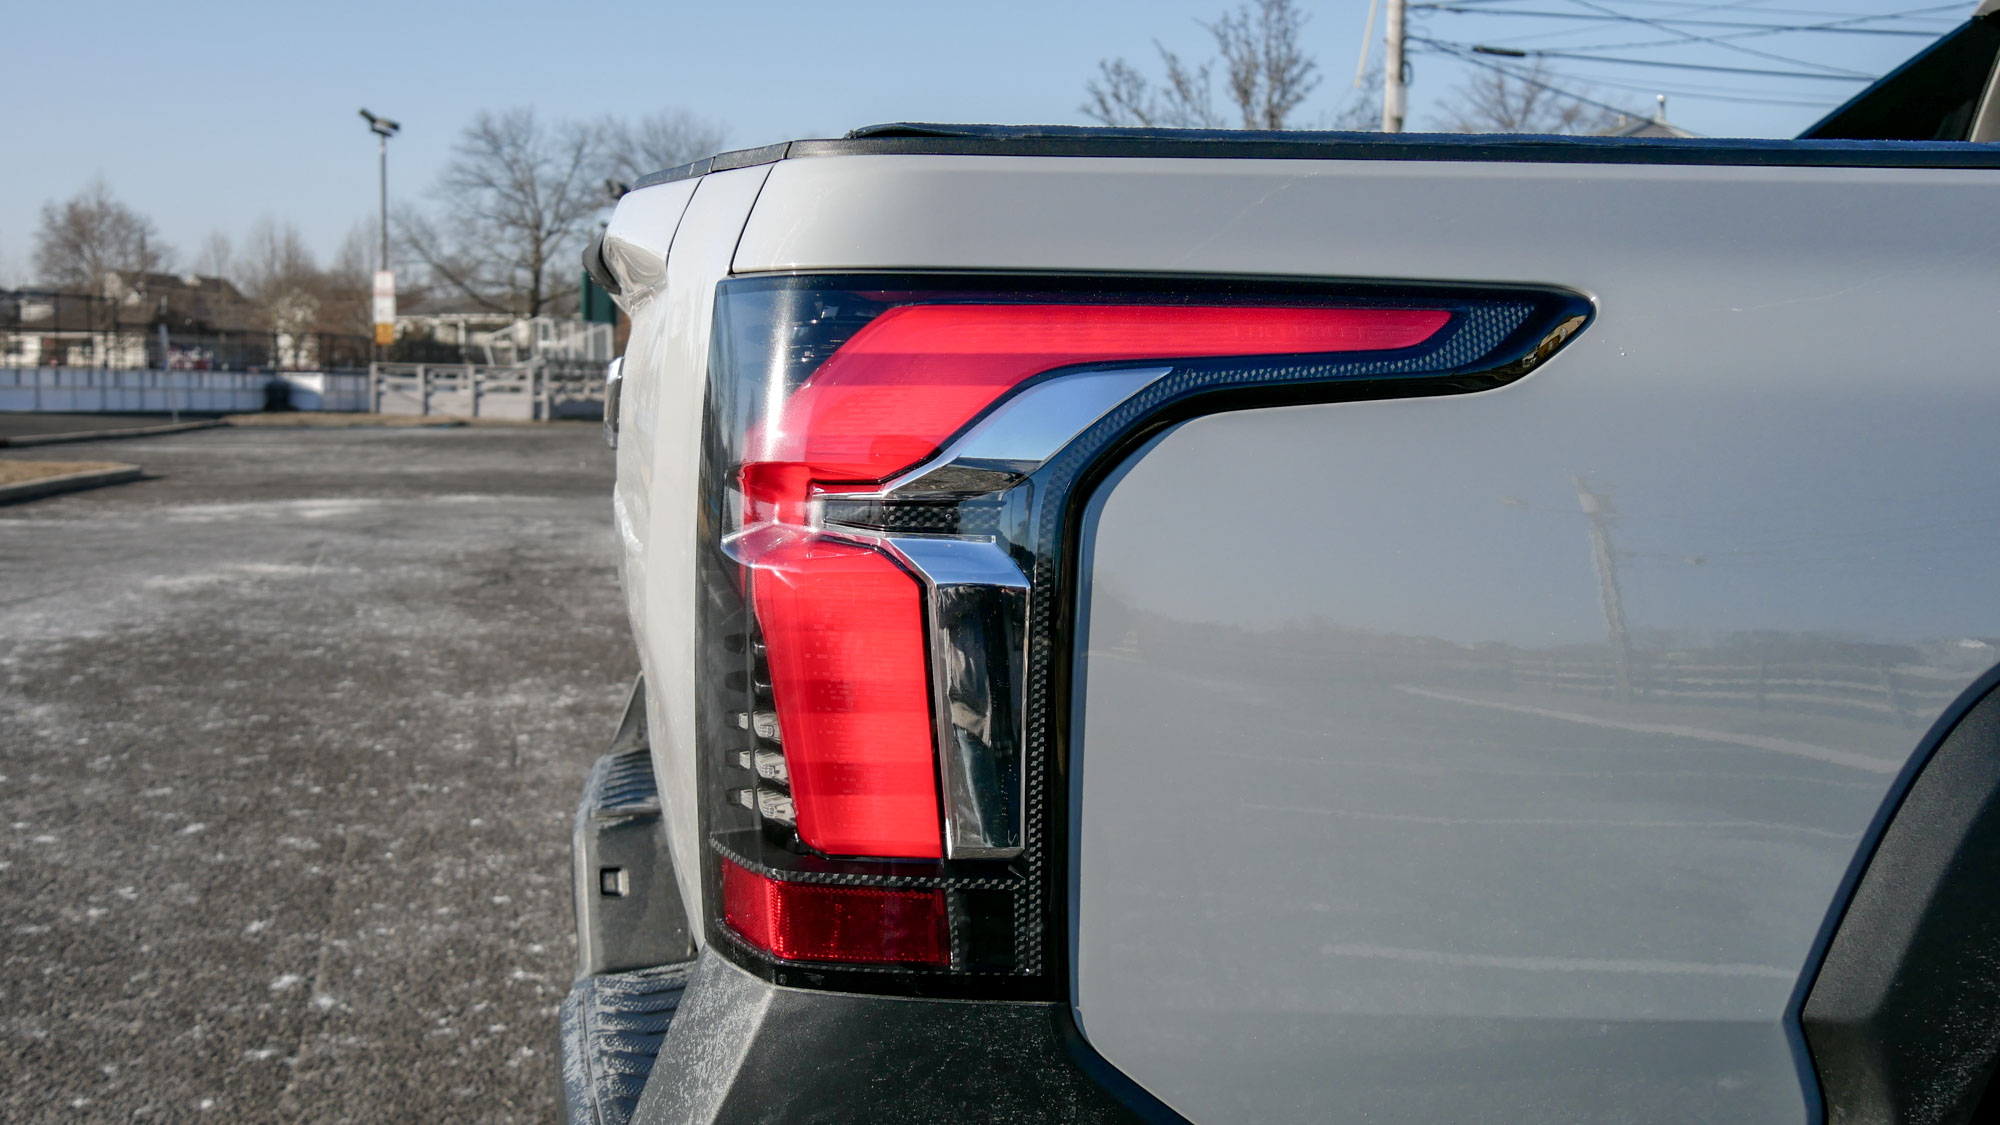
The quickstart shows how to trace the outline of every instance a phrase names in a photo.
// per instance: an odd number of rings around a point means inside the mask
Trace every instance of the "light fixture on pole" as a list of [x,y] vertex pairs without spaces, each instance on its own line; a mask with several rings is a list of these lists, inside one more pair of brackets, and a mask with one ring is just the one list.
[[380,254],[378,270],[374,279],[373,317],[375,342],[379,348],[394,343],[395,293],[393,274],[389,269],[388,244],[386,141],[402,128],[398,122],[376,115],[362,107],[359,112],[378,139],[380,211]]

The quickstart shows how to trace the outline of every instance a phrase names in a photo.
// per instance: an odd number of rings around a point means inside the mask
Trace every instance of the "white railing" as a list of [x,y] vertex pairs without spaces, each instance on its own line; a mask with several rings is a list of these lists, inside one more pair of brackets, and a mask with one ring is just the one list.
[[[1936,713],[1963,689],[1964,673],[1901,663],[1845,664],[1772,661],[1698,662],[1667,659],[1635,659],[1631,674],[1634,698],[1762,709],[1840,711],[1901,720]],[[1524,657],[1512,661],[1509,671],[1515,687],[1611,697],[1616,689],[1615,667],[1608,661]]]
[[603,368],[601,364],[537,359],[525,363],[500,365],[376,363],[372,366],[369,382],[370,410],[381,413],[544,420],[557,417],[601,417],[603,398]]
[[520,320],[503,328],[474,334],[468,343],[483,355],[487,365],[497,366],[521,364],[536,359],[588,362],[605,365],[612,357],[614,335],[612,325],[565,318],[539,316]]

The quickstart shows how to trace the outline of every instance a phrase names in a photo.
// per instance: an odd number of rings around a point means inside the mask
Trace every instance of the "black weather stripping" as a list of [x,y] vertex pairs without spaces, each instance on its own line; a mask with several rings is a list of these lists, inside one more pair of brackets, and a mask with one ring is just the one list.
[[1803,1029],[1822,1082],[1828,1125],[1949,1125],[2000,1118],[1987,1088],[2000,1042],[2000,824],[2000,692],[1989,692],[1944,737],[1890,821],[1833,939],[1802,1013]]

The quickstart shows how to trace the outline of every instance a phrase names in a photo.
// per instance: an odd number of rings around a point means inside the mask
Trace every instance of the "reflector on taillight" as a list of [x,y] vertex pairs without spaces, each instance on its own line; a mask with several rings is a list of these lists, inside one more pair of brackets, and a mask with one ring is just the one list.
[[722,863],[722,898],[727,923],[750,943],[777,957],[795,961],[948,966],[949,947],[943,890],[905,890],[859,886],[828,886],[773,880],[726,860]]
[[742,278],[724,282],[718,294],[703,464],[700,735],[713,933],[783,980],[787,962],[811,963],[817,983],[836,965],[873,966],[864,986],[880,987],[884,970],[1024,978],[1042,973],[1047,821],[1034,815],[1056,713],[1051,677],[1065,658],[1053,612],[1064,511],[1092,465],[1144,421],[1210,391],[1351,384],[1429,394],[1495,385],[1498,355],[1524,373],[1558,322],[1580,325],[1574,297],[1232,283],[1217,292],[1165,282],[1084,283],[860,278]]

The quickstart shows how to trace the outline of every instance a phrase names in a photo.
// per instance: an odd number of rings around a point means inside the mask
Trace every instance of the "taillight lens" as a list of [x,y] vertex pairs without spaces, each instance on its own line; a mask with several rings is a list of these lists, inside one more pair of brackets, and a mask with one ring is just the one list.
[[911,303],[888,307],[844,343],[763,420],[744,470],[753,519],[799,519],[811,485],[879,482],[930,457],[969,421],[1023,381],[1056,368],[1087,364],[1181,358],[1382,351],[1416,346],[1435,334],[1451,316],[1447,310],[1052,303]]
[[748,941],[780,958],[797,961],[947,966],[949,957],[944,891],[936,889],[910,890],[862,886],[831,886],[773,880],[727,860],[722,863],[722,896],[726,922]]
[[712,933],[783,979],[786,963],[812,964],[820,984],[829,966],[875,967],[842,987],[881,987],[883,969],[971,978],[1038,978],[1044,970],[1048,820],[1037,816],[1057,713],[1050,678],[1065,659],[1053,599],[1065,507],[1099,455],[1148,417],[1212,391],[1427,378],[1444,390],[1477,389],[1494,354],[1529,354],[1574,298],[1246,284],[1027,282],[868,278],[733,278],[719,288],[703,454],[699,728]]
[[744,552],[754,561],[753,604],[768,652],[769,676],[799,836],[804,845],[824,854],[928,858],[941,855],[920,583],[882,551],[820,534],[784,535]]

